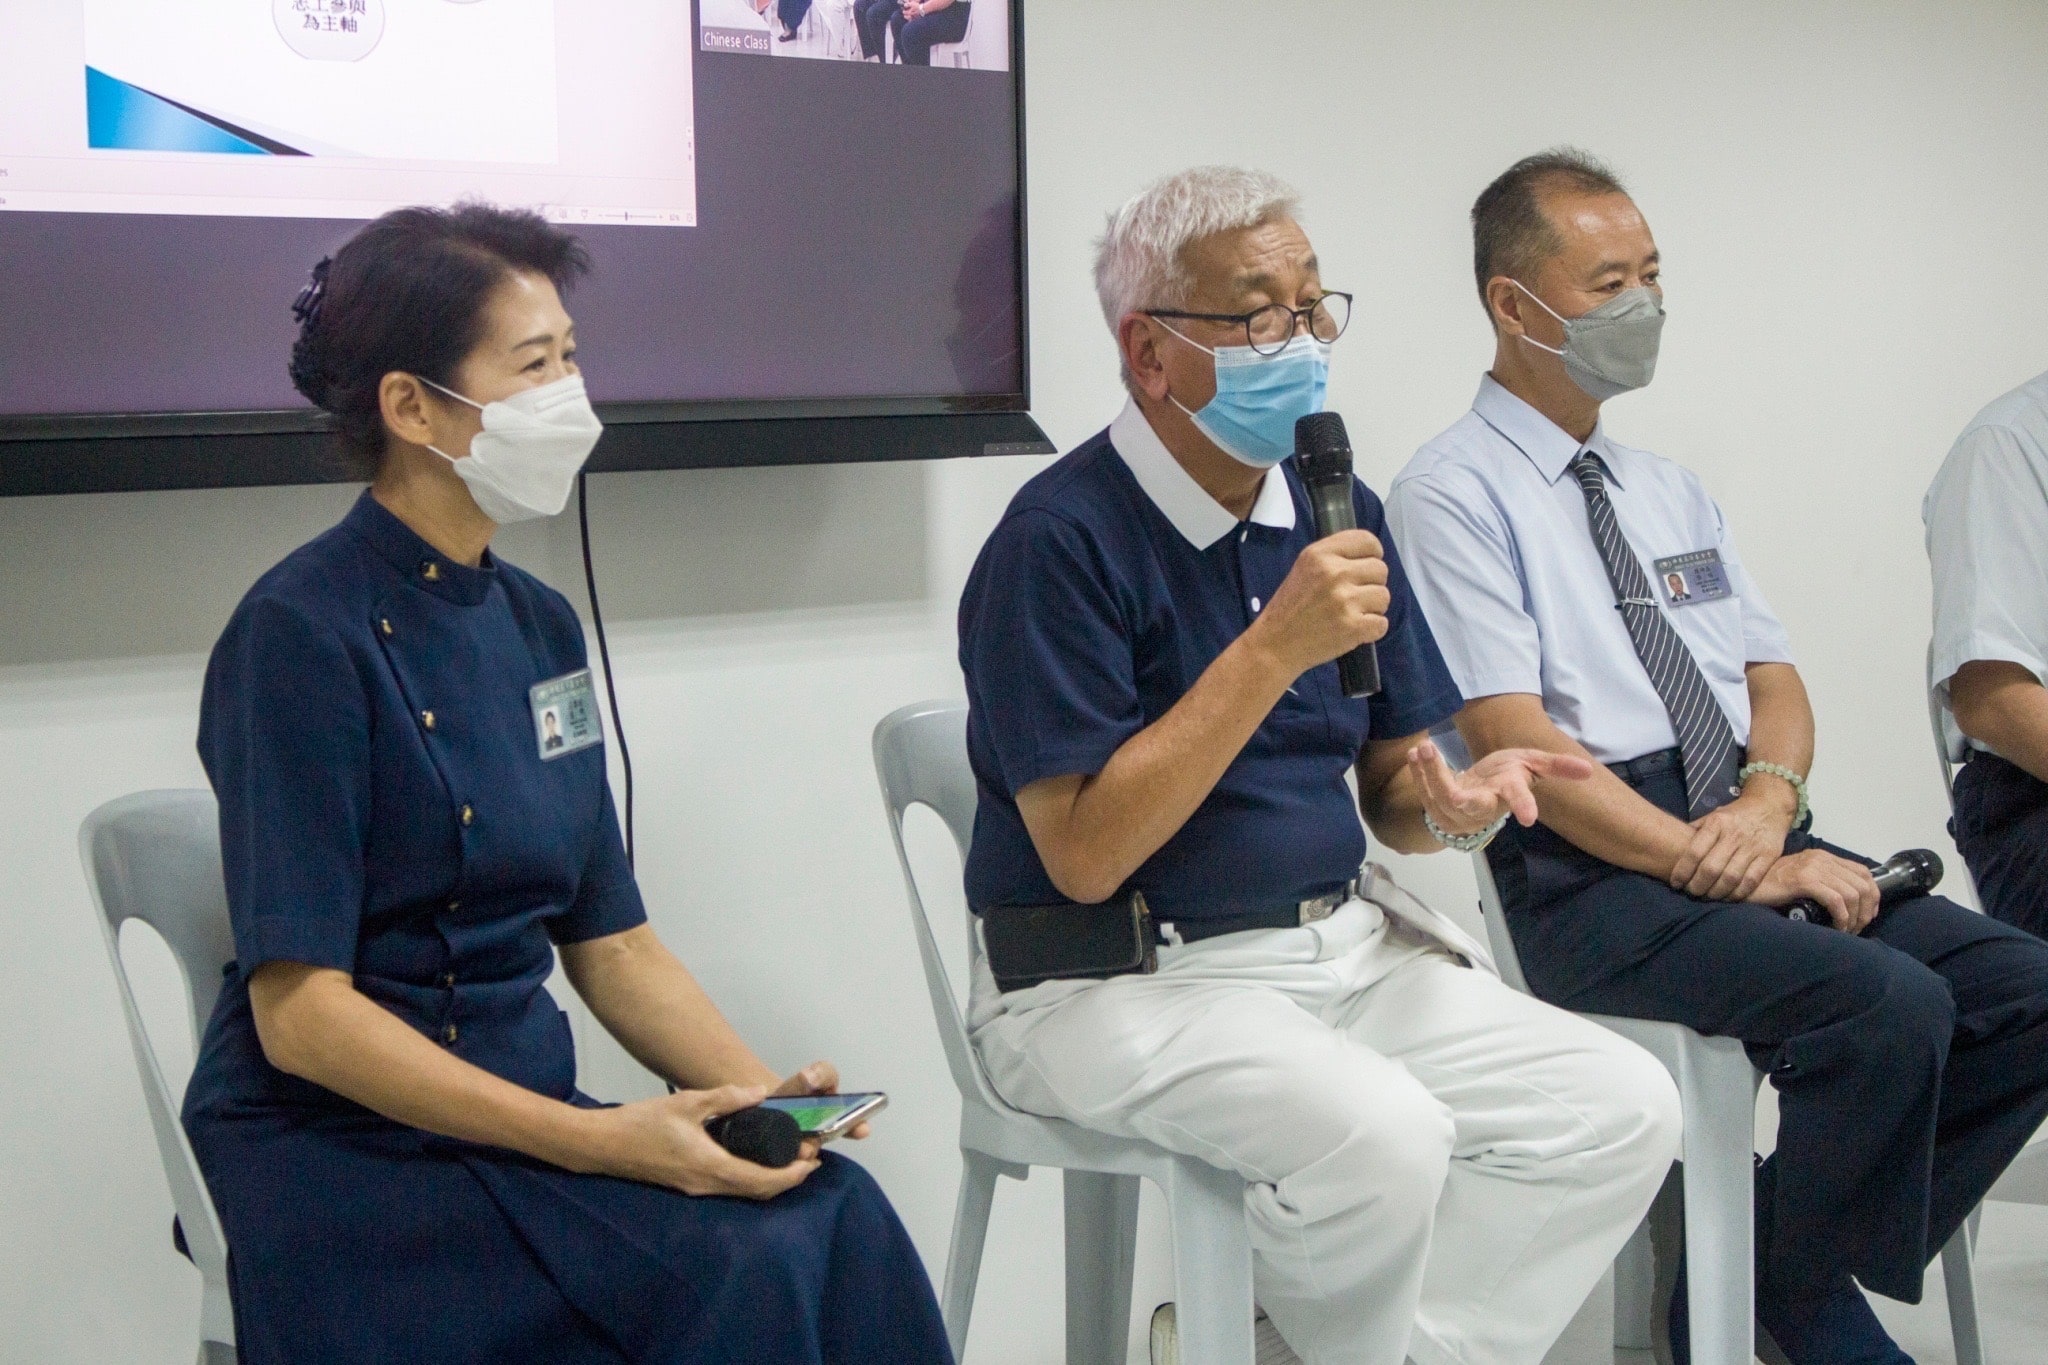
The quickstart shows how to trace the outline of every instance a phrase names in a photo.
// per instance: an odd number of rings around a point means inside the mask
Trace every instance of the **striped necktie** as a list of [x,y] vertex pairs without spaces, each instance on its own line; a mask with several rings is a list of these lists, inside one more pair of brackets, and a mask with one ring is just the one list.
[[1604,466],[1599,456],[1585,450],[1567,466],[1584,493],[1592,533],[1635,650],[1672,721],[1683,759],[1690,815],[1695,818],[1727,802],[1735,790],[1740,746],[1694,656],[1658,605],[1642,567],[1620,529],[1607,492]]

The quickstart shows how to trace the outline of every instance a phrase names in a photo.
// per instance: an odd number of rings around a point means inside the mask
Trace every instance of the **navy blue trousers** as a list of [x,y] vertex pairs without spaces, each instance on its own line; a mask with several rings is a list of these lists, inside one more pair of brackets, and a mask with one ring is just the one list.
[[[1779,1094],[1777,1151],[1758,1174],[1758,1293],[1796,1302],[1834,1292],[1850,1274],[1868,1288],[1906,1302],[1918,1302],[1925,1268],[2048,1114],[2048,944],[1936,895],[1887,909],[1861,936],[1787,919],[1765,907],[1694,900],[1656,880],[1596,860],[1541,825],[1527,831],[1511,824],[1488,852],[1525,976],[1538,997],[1571,1010],[1680,1022],[1704,1034],[1738,1037]],[[1633,783],[1647,799],[1683,819],[1686,798],[1681,767],[1674,763]],[[1786,852],[1815,847],[1864,860],[1795,830]]]
[[1950,828],[1975,881],[1987,914],[2048,939],[2048,784],[1999,756],[1978,752],[1963,766],[1954,786],[1955,818]]
[[899,61],[907,65],[930,66],[932,46],[962,41],[966,34],[971,6],[968,0],[958,0],[946,8],[910,21],[898,9],[888,22],[895,31],[896,50]]
[[777,0],[777,16],[784,28],[792,32],[798,29],[806,19],[812,6],[813,0]]
[[863,55],[868,58],[884,58],[887,54],[886,36],[892,16],[900,13],[900,0],[854,0],[854,15]]

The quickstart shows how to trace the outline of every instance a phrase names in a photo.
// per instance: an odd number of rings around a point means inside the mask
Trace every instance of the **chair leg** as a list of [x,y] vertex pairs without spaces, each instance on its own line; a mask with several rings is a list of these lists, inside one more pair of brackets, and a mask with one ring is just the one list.
[[1140,1188],[1139,1178],[1068,1169],[1064,1174],[1066,1315],[1066,1360],[1069,1365],[1123,1365],[1127,1355]]
[[1754,1357],[1754,1074],[1739,1047],[1722,1050],[1695,1049],[1679,1077],[1684,1123],[1683,1180],[1691,1355],[1694,1365],[1750,1365]]
[[1616,1350],[1653,1350],[1653,1312],[1655,1293],[1655,1261],[1647,1218],[1635,1231],[1616,1258],[1613,1269],[1614,1310],[1613,1343]]
[[956,1362],[963,1360],[996,1182],[1006,1165],[983,1153],[963,1150],[963,1167],[942,1293],[942,1317]]
[[237,1353],[232,1341],[234,1336],[232,1300],[224,1279],[224,1267],[216,1275],[203,1276],[200,1321],[199,1365],[235,1365]]
[[1243,1204],[1244,1183],[1236,1174],[1186,1158],[1177,1163],[1171,1187],[1166,1192],[1172,1226],[1179,1344],[1182,1365],[1250,1365],[1254,1358],[1252,1257]]
[[1941,1257],[1949,1315],[1957,1365],[1984,1365],[1973,1276],[1974,1230],[1977,1214],[1974,1210],[1972,1216],[1943,1249]]

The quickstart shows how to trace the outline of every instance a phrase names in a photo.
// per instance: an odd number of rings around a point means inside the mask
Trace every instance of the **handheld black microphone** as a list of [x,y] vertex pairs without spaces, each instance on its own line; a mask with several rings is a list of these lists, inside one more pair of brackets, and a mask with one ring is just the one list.
[[[1325,411],[1298,418],[1295,428],[1295,462],[1307,491],[1318,539],[1338,532],[1357,528],[1352,489],[1353,454],[1341,415]],[[1354,699],[1379,694],[1381,685],[1376,646],[1366,642],[1339,656],[1336,661],[1343,694]]]
[[780,1109],[752,1107],[712,1118],[704,1122],[705,1131],[712,1139],[735,1156],[772,1168],[783,1168],[798,1157],[802,1139],[799,1125],[792,1115]]
[[[1941,859],[1931,850],[1915,849],[1901,852],[1871,871],[1880,891],[1880,909],[1887,908],[1913,898],[1930,893],[1942,880],[1944,869]],[[1824,908],[1811,899],[1800,899],[1787,904],[1781,911],[1789,920],[1831,925],[1832,921]]]

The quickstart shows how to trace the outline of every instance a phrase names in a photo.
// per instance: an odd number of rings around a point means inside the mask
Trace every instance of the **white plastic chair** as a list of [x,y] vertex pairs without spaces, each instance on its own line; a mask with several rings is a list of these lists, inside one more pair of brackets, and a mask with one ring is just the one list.
[[224,1234],[179,1117],[177,1105],[142,1020],[120,952],[120,928],[129,919],[140,919],[160,933],[179,965],[186,986],[195,1047],[222,985],[223,970],[234,954],[219,854],[217,806],[211,793],[203,790],[158,790],[121,797],[94,810],[80,828],[80,853],[117,985],[145,1099],[179,1223],[203,1284],[197,1365],[234,1365],[236,1353]]
[[[814,0],[791,41],[785,45],[777,39],[770,44],[774,55],[817,59],[858,60],[859,46],[853,19],[853,0]],[[779,23],[766,22],[772,37],[779,33]]]
[[873,736],[874,755],[942,1045],[962,1102],[960,1141],[964,1165],[942,1294],[942,1311],[955,1357],[964,1357],[977,1277],[998,1175],[1024,1180],[1035,1165],[1064,1171],[1067,1362],[1071,1365],[1122,1365],[1127,1351],[1140,1179],[1162,1190],[1171,1222],[1180,1351],[1185,1365],[1248,1365],[1253,1359],[1252,1257],[1243,1208],[1244,1182],[1234,1174],[1135,1140],[1122,1139],[1012,1109],[994,1092],[968,1038],[963,1016],[924,908],[903,840],[903,815],[912,805],[925,804],[947,824],[963,860],[970,845],[978,795],[965,752],[966,706],[961,702],[931,701],[905,706],[882,720]]
[[953,67],[957,69],[970,67],[972,63],[972,46],[983,10],[987,9],[992,0],[985,0],[985,3],[975,5],[969,10],[968,23],[961,39],[953,43],[933,44],[931,51],[931,65],[936,66],[941,64],[941,58],[949,58]]
[[807,14],[807,21],[814,16],[821,22],[824,31],[822,40],[823,56],[833,59],[859,61],[861,51],[853,13],[853,0],[815,0],[811,16]]
[[[1987,1200],[2032,1205],[2048,1205],[2048,1142],[2038,1136],[2013,1160],[1986,1196]],[[1944,793],[1953,818],[1955,761],[1950,732],[1953,723],[1935,687],[1933,646],[1930,642],[1926,663],[1927,695],[1930,723]],[[1959,870],[1969,890],[1974,906],[1981,911],[1982,899],[1969,867],[1958,857]],[[1974,1213],[1966,1228],[1973,1253],[1978,1217]],[[1955,743],[1962,743],[1959,729],[1955,734]]]
[[[1966,742],[1954,724],[1936,688],[1934,646],[1930,640],[1925,659],[1925,692],[1931,731],[1945,798],[1952,818],[1954,814],[1953,792],[1955,771],[1960,759],[1959,751]],[[1969,890],[1972,906],[1982,912],[1982,899],[1970,870],[1959,857],[1959,870]]]
[[[1684,1205],[1691,1357],[1695,1365],[1750,1365],[1754,1357],[1753,1210],[1754,1105],[1762,1077],[1736,1039],[1701,1035],[1677,1023],[1590,1014],[1583,1015],[1649,1050],[1670,1071],[1681,1096]],[[1652,1251],[1645,1227],[1629,1241],[1615,1267],[1615,1345],[1626,1350],[1652,1347],[1654,1280]],[[1975,1214],[1941,1252],[1957,1365],[1983,1365],[1971,1262]],[[1490,866],[1483,852],[1472,855],[1482,914],[1495,962],[1507,984],[1528,992]]]
[[[1704,1037],[1676,1023],[1587,1015],[1591,1019],[1638,1044],[1664,1064],[1679,1088],[1683,1117],[1683,1176],[1691,1357],[1695,1365],[1751,1365],[1754,1356],[1753,1217],[1754,1104],[1761,1077],[1736,1039]],[[1615,1346],[1622,1349],[1650,1350],[1653,1331],[1653,1256],[1646,1226],[1630,1240],[1615,1264]],[[1496,964],[1508,985],[1529,993],[1484,852],[1473,856],[1483,921]]]

